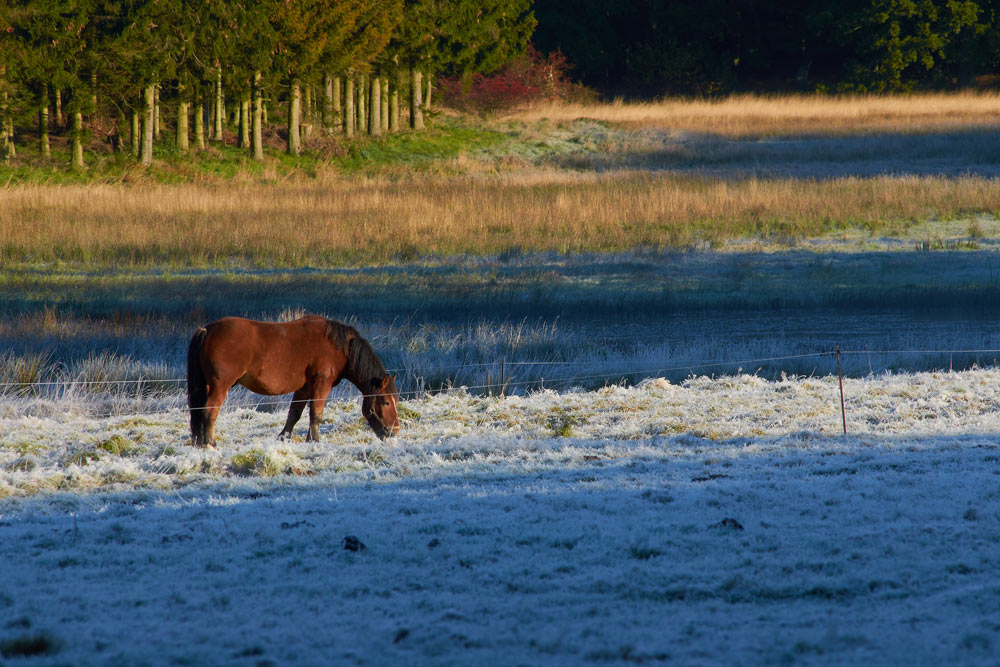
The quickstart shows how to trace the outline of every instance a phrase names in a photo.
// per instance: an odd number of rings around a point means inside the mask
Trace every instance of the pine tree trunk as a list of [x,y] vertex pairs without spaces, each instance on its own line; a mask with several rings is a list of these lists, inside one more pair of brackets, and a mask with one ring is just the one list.
[[116,124],[116,133],[113,139],[113,149],[115,153],[121,154],[125,152],[125,138],[128,134],[129,129],[127,116],[124,111],[119,108],[118,112],[118,116]]
[[206,149],[205,132],[205,106],[200,91],[197,87],[195,91],[194,110],[194,125],[195,145],[198,150],[202,151]]
[[13,137],[13,119],[10,113],[8,97],[7,91],[4,91],[2,101],[0,105],[0,144],[4,160],[6,161],[16,156],[16,150]]
[[431,104],[433,85],[432,86],[433,79],[433,75],[429,73],[425,77],[426,85],[426,93],[423,100],[423,107],[425,111],[431,111]]
[[91,93],[91,115],[96,117],[98,101],[97,88],[98,78],[96,70],[91,73],[90,77]]
[[302,115],[302,119],[300,122],[300,139],[307,142],[311,136],[313,127],[312,123],[313,115],[313,105],[312,86],[306,85],[303,90]]
[[225,109],[222,82],[222,70],[221,66],[217,66],[216,71],[215,104],[215,116],[214,121],[215,129],[214,140],[221,142],[223,141],[223,126]]
[[301,103],[301,89],[299,79],[293,79],[290,84],[288,124],[287,153],[294,155],[301,155],[301,150],[300,125]]
[[55,110],[56,118],[55,120],[57,128],[61,129],[65,127],[64,122],[64,118],[62,108],[62,93],[61,89],[55,89]]
[[182,98],[178,105],[178,113],[176,125],[176,147],[181,154],[187,154],[190,148],[189,137],[189,115],[190,103],[183,95],[183,89],[181,89]]
[[415,130],[421,130],[425,129],[422,110],[422,79],[421,72],[415,67],[411,67],[410,112],[410,127]]
[[263,160],[262,133],[263,97],[263,92],[261,86],[261,80],[262,76],[260,71],[255,71],[254,78],[253,125],[252,135],[253,149],[253,158],[256,160]]
[[344,117],[345,135],[349,138],[353,138],[355,133],[355,110],[354,106],[355,98],[355,79],[353,73],[348,73],[345,79],[345,93],[344,98],[345,104]]
[[388,132],[389,128],[389,77],[387,76],[382,78],[381,103],[381,128],[383,132]]
[[153,84],[148,84],[144,90],[144,99],[142,136],[141,163],[147,166],[152,165],[153,155],[154,125],[154,92],[155,88]]
[[245,90],[241,93],[240,112],[240,148],[250,148],[250,119],[251,99],[249,90]]
[[356,86],[357,98],[358,133],[363,134],[367,133],[368,122],[366,101],[368,81],[368,77],[363,74],[359,76],[358,85]]
[[73,114],[72,141],[72,167],[75,169],[83,169],[85,166],[83,155],[83,116],[82,111],[77,110]]
[[133,158],[138,160],[140,156],[141,139],[140,132],[140,115],[138,111],[133,109],[130,118],[130,147]]
[[395,79],[390,98],[390,132],[398,132],[400,128],[400,108],[399,91],[402,86],[402,79],[403,75],[401,70],[397,69]]
[[159,86],[158,84],[153,87],[153,124],[154,140],[159,142],[161,129],[160,114],[160,101]]
[[344,107],[341,95],[343,91],[342,82],[338,75],[333,78],[333,128],[335,132],[344,132]]
[[41,97],[39,105],[39,123],[40,153],[43,158],[51,158],[51,152],[50,146],[49,123],[48,92],[48,84],[43,85]]
[[381,81],[379,77],[373,76],[371,80],[369,100],[370,113],[369,124],[369,133],[373,136],[379,136],[382,134],[381,103],[382,98],[381,89]]
[[325,130],[330,131],[333,125],[333,77],[328,73],[324,75],[324,94],[323,103],[322,124]]

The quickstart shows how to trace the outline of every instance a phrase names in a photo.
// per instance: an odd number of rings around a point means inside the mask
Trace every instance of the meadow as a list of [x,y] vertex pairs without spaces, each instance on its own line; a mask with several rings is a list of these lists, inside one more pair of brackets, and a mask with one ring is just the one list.
[[[880,98],[770,97],[536,108],[485,120],[442,112],[426,134],[389,136],[256,166],[226,146],[183,162],[164,149],[149,171],[102,156],[84,176],[29,156],[0,170],[0,543],[13,575],[0,581],[0,656],[27,664],[286,661],[362,663],[583,662],[899,663],[913,661],[989,664],[995,655],[996,589],[990,582],[1000,514],[994,489],[1000,264],[1000,116],[994,94],[960,94]],[[380,443],[360,418],[356,389],[341,385],[330,398],[319,443],[276,440],[289,400],[234,391],[220,418],[218,451],[188,445],[183,376],[187,341],[195,327],[227,314],[289,320],[307,311],[343,319],[357,326],[400,380],[402,435]],[[849,433],[843,436],[834,354],[840,345]]]
[[[484,121],[443,112],[428,133],[385,136],[302,158],[274,157],[263,165],[252,164],[230,147],[215,148],[192,161],[165,152],[150,171],[122,164],[113,156],[100,159],[88,177],[41,167],[29,157],[7,170],[0,206],[0,295],[7,315],[0,328],[7,350],[6,378],[87,378],[104,363],[109,374],[167,379],[181,377],[184,341],[194,327],[226,314],[278,319],[309,311],[349,320],[371,338],[413,391],[465,384],[493,389],[505,363],[543,362],[518,374],[526,391],[548,374],[543,363],[567,363],[593,387],[608,381],[636,381],[656,369],[676,380],[703,363],[772,358],[842,346],[870,350],[976,350],[997,348],[984,308],[996,302],[995,245],[1000,238],[995,95],[965,93],[900,97],[735,97],[717,101],[542,107]],[[984,364],[983,354],[867,355],[848,372]],[[825,361],[820,366],[759,364],[762,373],[830,371]],[[707,370],[729,373],[739,362]]]

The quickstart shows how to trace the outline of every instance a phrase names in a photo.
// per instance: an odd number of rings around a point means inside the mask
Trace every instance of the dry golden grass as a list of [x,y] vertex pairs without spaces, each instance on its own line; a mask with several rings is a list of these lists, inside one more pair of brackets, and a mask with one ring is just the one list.
[[[263,184],[238,178],[210,184],[156,185],[20,186],[4,190],[0,202],[0,264],[62,260],[92,266],[130,265],[225,266],[248,264],[292,267],[388,262],[421,256],[543,251],[578,252],[690,246],[747,237],[792,241],[848,228],[866,228],[877,234],[900,234],[909,223],[1000,213],[1000,180],[968,174],[991,174],[996,161],[991,132],[905,137],[855,137],[849,140],[816,139],[805,142],[742,142],[737,137],[764,134],[892,131],[903,135],[941,129],[996,127],[1000,118],[1000,95],[992,92],[882,97],[738,96],[716,101],[665,101],[659,103],[545,107],[514,114],[516,120],[596,118],[624,125],[656,126],[728,136],[692,141],[658,133],[618,131],[595,150],[562,153],[553,162],[584,171],[544,167],[514,153],[498,161],[461,156],[439,169],[416,174],[406,165],[367,180],[347,179],[321,168],[316,179]],[[521,144],[542,143],[568,130],[541,123],[524,131]],[[919,173],[924,168],[953,176],[843,176],[854,173]],[[563,138],[564,145],[579,146],[581,137]]]
[[898,233],[910,222],[932,218],[954,218],[977,212],[1000,212],[1000,185],[994,180],[980,178],[892,177],[814,181],[792,179],[732,181],[646,173],[578,174],[550,170],[488,178],[427,178],[400,182],[383,179],[210,187],[187,185],[24,187],[7,190],[0,200],[0,263],[65,260],[95,266],[168,264],[173,266],[249,264],[291,266],[384,262],[424,255],[483,254],[523,251],[618,251],[641,247],[683,247],[698,243],[759,236],[784,240],[818,235],[846,227],[867,227],[878,233]]
[[560,121],[589,118],[628,127],[652,127],[734,137],[887,132],[926,132],[965,128],[1000,126],[1000,92],[961,92],[907,95],[869,96],[783,95],[779,96],[739,95],[710,100],[667,100],[645,103],[581,104],[554,104],[537,106],[509,115],[504,118],[532,123],[543,119]]

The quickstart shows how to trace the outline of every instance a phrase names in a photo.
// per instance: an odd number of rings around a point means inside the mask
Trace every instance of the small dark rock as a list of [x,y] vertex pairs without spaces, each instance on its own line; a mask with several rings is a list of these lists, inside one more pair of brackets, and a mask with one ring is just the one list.
[[666,492],[655,492],[651,490],[642,491],[641,497],[652,502],[660,504],[668,504],[673,502],[674,498]]
[[350,535],[344,537],[343,542],[343,546],[345,550],[355,552],[361,551],[367,549],[366,545],[359,540],[356,536]]
[[0,642],[0,655],[6,658],[13,658],[35,656],[53,654],[59,651],[59,641],[45,632],[38,634],[20,636]]
[[726,530],[743,531],[744,529],[743,525],[735,519],[728,517],[726,517],[718,523],[712,525],[711,527]]
[[704,476],[700,476],[692,477],[692,482],[705,482],[720,479],[727,479],[732,477],[726,474],[712,474],[708,474]]
[[439,547],[441,543],[439,539],[437,538],[433,538],[428,542],[427,547],[430,548],[434,548]]
[[409,636],[410,632],[407,628],[402,628],[396,632],[394,637],[393,642],[397,644],[405,639]]

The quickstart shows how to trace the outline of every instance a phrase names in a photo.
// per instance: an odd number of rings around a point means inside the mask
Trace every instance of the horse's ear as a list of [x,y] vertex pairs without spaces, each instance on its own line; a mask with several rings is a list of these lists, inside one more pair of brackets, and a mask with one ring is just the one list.
[[390,382],[394,382],[394,376],[386,375],[381,382],[380,387],[381,390],[385,390],[390,386]]

